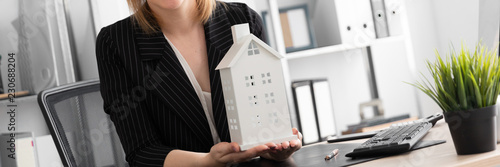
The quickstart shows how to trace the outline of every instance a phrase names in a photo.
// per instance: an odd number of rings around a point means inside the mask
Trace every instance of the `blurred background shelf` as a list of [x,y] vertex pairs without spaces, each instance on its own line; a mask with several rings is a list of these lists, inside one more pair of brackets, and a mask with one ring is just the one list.
[[285,58],[288,60],[296,59],[300,58],[304,58],[321,55],[326,54],[332,54],[338,52],[345,52],[350,50],[364,48],[370,45],[366,45],[356,46],[345,44],[338,44],[340,45],[335,45],[322,47],[311,49],[300,51],[289,53],[287,53]]
[[[403,113],[415,116],[422,115],[416,100],[416,93],[411,86],[402,84],[402,81],[412,81],[412,72],[408,67],[410,62],[405,58],[408,56],[407,39],[403,34],[401,16],[401,3],[397,1],[385,0],[381,6],[391,6],[384,9],[382,13],[389,13],[387,19],[391,21],[386,36],[377,39],[374,26],[380,21],[373,18],[371,0],[260,0],[258,1],[240,1],[245,2],[263,17],[268,43],[271,46],[284,56],[283,65],[289,94],[292,94],[290,85],[294,81],[318,78],[325,78],[329,83],[334,115],[338,118],[335,122],[335,127],[338,134],[350,124],[354,124],[362,120],[358,116],[359,104],[376,99],[381,99],[388,109],[385,113],[388,117]],[[289,98],[292,122],[296,127],[298,122],[293,99]],[[388,64],[393,59],[402,60],[398,66]],[[398,91],[387,90],[387,85],[396,87]],[[401,103],[414,108],[402,110]],[[293,48],[295,43],[301,43],[299,49]],[[308,26],[291,26],[300,23]],[[308,21],[299,21],[304,17]],[[389,92],[380,92],[381,89]]]
[[401,35],[397,35],[399,36],[395,36],[382,38],[372,40],[369,44],[357,45],[345,44],[341,44],[316,48],[293,52],[291,53],[287,53],[285,57],[288,61],[293,59],[309,57],[326,54],[332,54],[338,52],[344,52],[355,49],[365,48],[375,43],[394,41],[404,42],[405,38],[405,37]]

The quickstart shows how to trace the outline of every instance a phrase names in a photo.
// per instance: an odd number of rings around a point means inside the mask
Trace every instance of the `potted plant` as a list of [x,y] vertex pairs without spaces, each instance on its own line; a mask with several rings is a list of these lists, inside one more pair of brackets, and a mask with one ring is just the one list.
[[500,91],[500,62],[495,51],[489,50],[480,44],[476,45],[474,52],[470,52],[463,43],[459,52],[451,51],[444,61],[436,50],[436,61],[433,63],[427,61],[428,68],[432,75],[434,81],[433,85],[426,77],[425,80],[412,85],[417,87],[431,98],[440,106],[443,111],[445,120],[448,124],[453,140],[457,154],[472,154],[490,151],[496,149],[496,108],[495,104]]

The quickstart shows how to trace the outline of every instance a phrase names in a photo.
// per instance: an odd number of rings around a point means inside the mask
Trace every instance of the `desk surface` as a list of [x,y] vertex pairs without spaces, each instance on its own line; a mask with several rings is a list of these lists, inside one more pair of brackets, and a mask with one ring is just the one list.
[[[392,166],[494,166],[500,164],[500,145],[497,144],[497,148],[496,150],[484,153],[469,155],[457,155],[454,146],[447,124],[441,119],[428,133],[422,140],[446,140],[446,143],[413,151],[399,155],[387,157],[355,165],[358,166],[385,166],[383,167]],[[358,143],[365,141],[367,139],[345,142],[343,143],[349,143],[353,142]]]
[[[457,155],[454,146],[447,124],[441,119],[427,134],[423,139],[424,141],[439,140],[446,140],[446,143],[441,144],[415,150],[397,155],[371,160],[354,165],[357,166],[366,166],[370,167],[375,166],[381,166],[385,167],[400,166],[410,167],[415,166],[489,166],[500,165],[500,145],[498,145],[496,150],[484,153],[469,155]],[[344,164],[339,161],[329,162],[323,160],[323,155],[336,147],[340,150],[339,155],[340,156],[342,152],[349,152],[350,150],[341,149],[346,147],[353,148],[353,144],[358,145],[368,139],[360,139],[357,140],[328,144],[324,142],[317,143],[306,146],[291,158],[284,162],[277,162],[261,159],[252,160],[252,161],[236,165],[237,167],[258,166],[277,166],[281,167],[296,166],[338,166]]]

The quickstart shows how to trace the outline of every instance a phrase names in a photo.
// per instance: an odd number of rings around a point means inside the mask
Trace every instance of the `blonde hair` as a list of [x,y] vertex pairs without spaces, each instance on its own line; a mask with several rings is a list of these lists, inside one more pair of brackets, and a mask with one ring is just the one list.
[[[148,4],[147,5],[146,0],[127,0],[128,5],[130,9],[134,13],[131,18],[137,23],[142,30],[148,34],[159,30],[158,21],[155,16]],[[216,0],[196,0],[196,4],[198,12],[196,19],[203,23],[206,23],[215,9],[216,7]]]

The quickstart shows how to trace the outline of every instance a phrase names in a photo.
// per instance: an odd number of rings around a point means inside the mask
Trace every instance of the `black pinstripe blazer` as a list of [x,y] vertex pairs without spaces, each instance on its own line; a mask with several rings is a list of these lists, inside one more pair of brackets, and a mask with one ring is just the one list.
[[[104,109],[110,116],[115,126],[126,154],[126,160],[133,166],[161,166],[167,154],[174,149],[179,149],[200,152],[208,152],[213,144],[210,129],[200,101],[173,50],[164,37],[161,31],[151,34],[145,34],[129,17],[101,29],[96,42],[96,50],[101,88],[101,93],[104,100]],[[261,19],[255,11],[240,3],[226,3],[227,8],[218,2],[217,7],[209,21],[204,26],[209,66],[210,82],[214,115],[217,131],[222,141],[230,141],[219,71],[214,70],[233,43],[231,32],[231,25],[249,22],[251,32],[263,40],[265,39]]]

